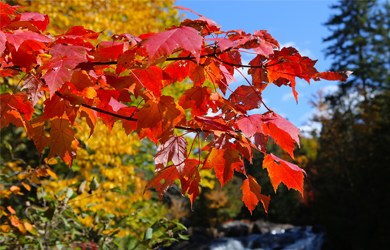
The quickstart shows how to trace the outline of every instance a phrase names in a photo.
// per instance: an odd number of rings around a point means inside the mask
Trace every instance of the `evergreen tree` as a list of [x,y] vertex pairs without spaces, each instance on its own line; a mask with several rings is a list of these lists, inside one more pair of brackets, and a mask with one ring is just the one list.
[[[390,174],[389,162],[390,158],[390,89],[390,79],[389,75],[390,63],[390,2],[376,1],[340,1],[333,9],[341,10],[339,14],[333,15],[326,24],[334,33],[323,41],[327,42],[335,41],[326,50],[327,56],[332,56],[335,61],[332,65],[332,70],[354,70],[353,76],[349,81],[340,85],[340,92],[328,98],[330,102],[329,109],[330,117],[319,117],[322,126],[317,157],[311,168],[316,171],[306,171],[316,173],[310,177],[314,187],[315,199],[311,205],[314,209],[318,222],[326,226],[330,241],[327,249],[385,249],[389,246],[387,211],[384,202],[390,200],[389,190],[390,186],[387,178]],[[350,96],[355,96],[354,101]]]
[[385,6],[379,1],[352,1],[342,0],[337,4],[330,7],[338,10],[342,13],[334,14],[325,25],[334,33],[332,35],[324,39],[324,42],[334,42],[325,51],[327,56],[331,56],[334,61],[332,65],[332,70],[350,70],[354,72],[347,82],[340,85],[340,93],[332,98],[333,104],[339,104],[340,97],[346,97],[349,90],[358,90],[359,94],[363,96],[365,100],[376,90],[383,90],[385,84],[384,79],[388,79],[389,75],[390,61],[389,46],[389,34],[390,30],[389,25],[390,20],[389,15],[389,5],[388,1]]

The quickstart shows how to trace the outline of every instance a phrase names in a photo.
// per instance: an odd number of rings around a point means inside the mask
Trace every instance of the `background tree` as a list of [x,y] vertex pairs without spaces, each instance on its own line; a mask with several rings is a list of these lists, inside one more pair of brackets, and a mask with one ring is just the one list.
[[374,1],[341,1],[332,8],[341,12],[331,17],[330,21],[326,23],[334,31],[333,35],[325,39],[326,42],[335,42],[325,51],[335,59],[332,69],[339,70],[354,70],[353,74],[347,84],[340,84],[340,92],[327,98],[330,102],[321,99],[315,104],[323,109],[318,114],[317,120],[321,122],[322,128],[319,140],[318,156],[311,167],[314,171],[311,177],[314,189],[315,200],[311,204],[316,212],[317,222],[326,226],[330,241],[329,249],[362,249],[375,248],[380,249],[387,245],[388,220],[385,220],[387,210],[382,201],[390,199],[387,191],[390,187],[386,177],[390,174],[388,164],[390,152],[387,146],[390,142],[389,125],[389,75],[390,65],[389,42],[390,32],[389,19],[390,15],[388,2]]
[[[376,90],[382,90],[386,85],[384,79],[390,76],[388,71],[390,64],[388,19],[387,10],[381,2],[373,1],[348,1],[344,0],[335,5],[331,6],[331,8],[339,11],[340,13],[333,15],[325,25],[334,33],[332,35],[324,39],[324,42],[334,42],[325,50],[326,56],[330,56],[334,61],[330,70],[347,71],[345,70],[353,71],[353,75],[344,83],[340,84],[340,92],[334,100],[340,105],[340,97],[345,96],[352,91],[356,91],[367,100],[369,94]],[[386,6],[389,6],[387,1]]]

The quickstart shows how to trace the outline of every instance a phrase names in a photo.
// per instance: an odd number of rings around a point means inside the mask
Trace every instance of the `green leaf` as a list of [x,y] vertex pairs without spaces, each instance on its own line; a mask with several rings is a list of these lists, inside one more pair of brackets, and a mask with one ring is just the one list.
[[67,188],[66,194],[66,198],[70,199],[72,196],[74,192],[73,189],[69,188]]
[[170,222],[173,223],[175,226],[176,224],[176,226],[179,230],[183,230],[188,231],[187,227],[185,226],[181,223],[176,220],[174,220]]
[[94,191],[98,189],[100,185],[95,177],[94,176],[89,186],[92,191]]
[[43,197],[45,198],[44,199],[47,201],[55,202],[58,200],[53,197],[48,195],[47,195]]
[[153,234],[153,229],[151,228],[147,228],[146,232],[145,230],[144,240],[150,240],[152,238]]
[[117,187],[110,189],[111,192],[115,192],[121,194],[124,192],[118,187]]
[[183,240],[189,240],[189,236],[187,235],[178,234],[179,238]]
[[[76,182],[76,183],[69,185],[69,187],[79,187],[82,182]],[[73,168],[73,164],[72,167],[73,171],[74,169]]]
[[86,208],[92,207],[93,206],[97,204],[98,203],[92,203],[94,204],[90,204],[86,205]]

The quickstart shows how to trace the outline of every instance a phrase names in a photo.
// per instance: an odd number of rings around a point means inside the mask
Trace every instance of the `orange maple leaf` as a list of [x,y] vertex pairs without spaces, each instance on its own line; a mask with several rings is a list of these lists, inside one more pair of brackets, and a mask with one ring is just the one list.
[[264,157],[263,168],[267,168],[271,182],[275,192],[276,192],[278,185],[282,182],[290,189],[292,188],[298,191],[303,195],[303,185],[304,173],[306,174],[304,170],[300,168],[296,165],[283,160],[277,157],[271,153],[271,154]]
[[166,139],[173,133],[173,129],[185,116],[183,108],[174,102],[174,98],[169,96],[161,96],[161,98],[153,99],[147,101],[145,105],[142,107],[138,113],[137,131],[141,140],[143,138],[146,136],[156,144],[157,144],[158,140],[164,135]]
[[250,175],[248,175],[248,177],[243,183],[241,187],[243,193],[243,197],[242,200],[243,200],[246,207],[247,207],[251,214],[257,205],[259,201],[261,201],[264,207],[266,213],[268,213],[268,208],[270,200],[270,195],[266,196],[262,194],[261,193],[261,187],[257,182],[255,178]]

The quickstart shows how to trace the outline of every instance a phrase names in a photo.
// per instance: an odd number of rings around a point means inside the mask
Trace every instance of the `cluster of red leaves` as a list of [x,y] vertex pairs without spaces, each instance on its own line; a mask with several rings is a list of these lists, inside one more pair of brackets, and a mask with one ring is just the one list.
[[[298,95],[295,89],[295,76],[307,81],[323,79],[345,81],[348,76],[346,72],[318,72],[314,67],[315,61],[301,55],[292,47],[280,49],[277,41],[264,30],[256,31],[252,35],[241,30],[223,31],[217,23],[201,15],[197,20],[184,20],[178,28],[174,26],[161,33],[144,34],[138,37],[128,34],[113,35],[112,41],[100,42],[96,47],[90,42],[98,37],[99,33],[77,26],[70,29],[64,34],[55,37],[44,33],[49,22],[46,14],[18,12],[18,7],[0,3],[1,24],[0,37],[0,77],[11,77],[22,75],[21,85],[12,93],[1,94],[1,128],[13,123],[18,127],[24,127],[40,153],[45,147],[50,146],[49,158],[57,155],[71,165],[80,145],[74,136],[74,127],[78,121],[77,117],[85,117],[92,135],[97,119],[101,119],[110,129],[116,121],[120,121],[127,134],[136,131],[141,139],[146,137],[158,145],[158,152],[155,156],[156,176],[147,184],[146,189],[154,187],[161,197],[176,179],[180,180],[183,194],[188,194],[192,202],[199,193],[200,171],[213,168],[222,186],[232,179],[235,170],[248,176],[242,185],[244,203],[251,212],[260,200],[267,211],[270,197],[261,194],[261,188],[254,178],[246,174],[243,157],[252,162],[253,151],[258,150],[265,154],[264,167],[268,170],[275,192],[280,182],[303,193],[303,170],[297,166],[266,153],[266,144],[269,136],[293,157],[294,143],[299,144],[299,130],[287,120],[270,110],[264,114],[249,115],[248,111],[264,106],[261,93],[270,83],[291,86],[296,100]],[[198,149],[200,156],[195,159],[188,158],[190,150],[186,138],[175,134],[175,129],[204,134],[214,139],[206,146]],[[162,94],[162,88],[175,83],[189,78],[194,85],[182,94],[178,100]],[[247,67],[253,81],[239,87],[228,96],[229,85],[234,79],[233,74],[242,67]],[[241,54],[250,51],[256,55],[247,66],[242,64]],[[36,115],[34,106],[43,98],[43,115]],[[44,133],[45,129],[50,129],[50,133]],[[210,89],[205,81],[212,84]]]

